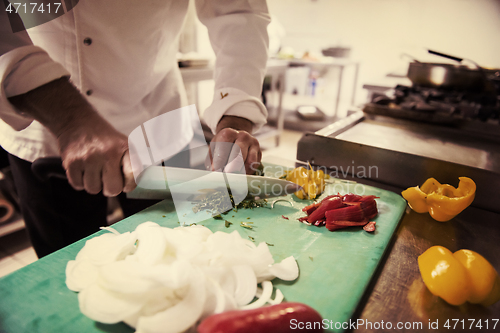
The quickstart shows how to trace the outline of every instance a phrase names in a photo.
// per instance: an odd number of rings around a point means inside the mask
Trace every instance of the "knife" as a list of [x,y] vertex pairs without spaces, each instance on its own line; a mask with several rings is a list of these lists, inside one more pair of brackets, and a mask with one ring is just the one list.
[[180,168],[159,166],[150,166],[138,177],[136,189],[128,194],[129,198],[159,199],[170,198],[173,192],[177,193],[194,195],[202,193],[208,190],[220,189],[222,187],[229,188],[233,196],[244,197],[248,195],[257,198],[269,198],[283,196],[299,191],[302,187],[292,182],[282,179],[271,177],[233,173],[209,171],[205,170]]
[[[136,189],[126,195],[130,198],[139,199],[163,199],[172,198],[172,192],[188,195],[195,195],[211,189],[217,189],[225,186],[231,190],[232,194],[240,196],[247,195],[260,198],[269,198],[287,195],[299,191],[302,187],[292,182],[277,178],[271,177],[201,170],[159,166],[150,166],[136,179],[137,183]],[[38,158],[33,162],[31,168],[36,177],[41,181],[45,181],[51,178],[67,179],[65,170],[62,166],[62,160],[58,157]]]

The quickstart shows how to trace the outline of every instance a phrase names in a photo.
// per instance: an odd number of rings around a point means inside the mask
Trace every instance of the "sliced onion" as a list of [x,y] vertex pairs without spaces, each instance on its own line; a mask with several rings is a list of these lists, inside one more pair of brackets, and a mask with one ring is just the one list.
[[264,305],[268,302],[271,297],[273,290],[273,286],[271,281],[264,281],[261,283],[262,287],[262,293],[259,299],[247,305],[240,307],[240,309],[245,310],[255,309],[260,307]]
[[280,289],[276,289],[275,296],[275,298],[273,299],[269,299],[268,302],[270,305],[274,305],[279,304],[284,300],[284,296]]
[[136,328],[138,333],[174,333],[183,332],[196,323],[202,313],[204,304],[206,299],[205,280],[202,273],[199,269],[194,271],[191,277],[189,290],[183,299],[175,305],[163,311],[151,316],[142,316],[138,319]]
[[269,273],[282,280],[287,281],[292,281],[299,277],[299,269],[296,261],[293,256],[291,256],[286,258],[279,263],[272,265],[269,269]]
[[240,306],[246,305],[252,301],[256,293],[257,287],[257,280],[255,274],[253,270],[250,266],[246,265],[239,265],[231,267],[235,277],[236,283],[236,287],[234,293],[234,297],[237,305]]
[[166,244],[167,246],[166,240],[158,224],[150,222],[139,225],[136,229],[137,239],[137,249],[134,256],[137,260],[145,264],[152,265],[159,263],[163,256],[165,252]]
[[[73,261],[68,262],[66,269],[66,283],[69,289],[80,292],[78,297],[81,311],[90,318],[105,323],[114,323],[122,321],[137,329],[137,333],[180,332],[192,327],[198,321],[209,315],[239,308],[256,308],[267,303],[276,304],[283,300],[283,294],[277,289],[275,299],[270,299],[274,288],[269,280],[277,276],[285,280],[291,280],[298,275],[298,267],[292,256],[275,265],[267,243],[256,244],[243,237],[236,231],[229,234],[222,232],[213,233],[207,228],[200,226],[180,227],[172,229],[161,227],[152,221],[139,225],[134,232],[120,233],[109,227],[102,228],[110,232],[89,239]],[[250,303],[258,293],[257,282],[261,282],[262,292],[256,302]]]
[[88,260],[72,260],[67,263],[66,270],[66,285],[70,290],[75,291],[80,291],[89,286],[97,280],[99,272],[97,266],[93,264]]
[[121,295],[104,288],[97,284],[93,284],[82,290],[78,295],[80,310],[83,314],[92,319],[100,322],[110,324],[117,323],[134,314],[140,310],[143,304],[133,297],[124,297]]
[[100,272],[100,278],[99,282],[101,286],[109,290],[119,292],[126,294],[137,294],[146,293],[150,290],[162,286],[158,282],[153,279],[148,277],[153,275],[155,268],[149,265],[144,264],[138,261],[133,261],[121,260],[101,267]]
[[129,232],[117,235],[110,233],[106,233],[86,241],[85,245],[77,255],[76,260],[86,259],[98,266],[110,263],[122,259],[136,250],[134,244],[136,240],[135,235],[133,235]]

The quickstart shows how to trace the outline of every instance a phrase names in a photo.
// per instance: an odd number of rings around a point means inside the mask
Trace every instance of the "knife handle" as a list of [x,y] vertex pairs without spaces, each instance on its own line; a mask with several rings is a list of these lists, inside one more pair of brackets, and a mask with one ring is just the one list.
[[32,163],[31,168],[32,171],[37,178],[42,181],[46,181],[51,178],[67,179],[66,172],[62,165],[62,159],[58,157],[47,157],[45,158],[41,158],[37,159]]

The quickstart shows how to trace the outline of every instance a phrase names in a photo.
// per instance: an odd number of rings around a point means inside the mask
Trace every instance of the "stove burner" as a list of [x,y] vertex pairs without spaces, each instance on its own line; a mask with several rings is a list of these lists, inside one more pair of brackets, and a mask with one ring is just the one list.
[[415,85],[411,87],[398,85],[394,88],[392,97],[379,93],[374,93],[371,102],[364,107],[364,112],[393,116],[391,117],[411,118],[415,120],[419,120],[438,123],[451,123],[462,120],[469,120],[499,124],[500,112],[500,94],[495,92],[478,92],[458,90],[448,90],[418,86]]

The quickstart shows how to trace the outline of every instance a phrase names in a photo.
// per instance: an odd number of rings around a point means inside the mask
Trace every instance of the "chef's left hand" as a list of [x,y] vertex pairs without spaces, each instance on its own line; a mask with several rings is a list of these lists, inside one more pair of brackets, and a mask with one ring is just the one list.
[[210,162],[211,170],[216,170],[223,169],[228,172],[232,171],[224,168],[228,160],[230,161],[234,158],[230,155],[234,154],[234,148],[231,152],[228,148],[230,145],[224,143],[237,144],[241,151],[246,174],[254,174],[260,164],[262,154],[258,140],[250,134],[253,126],[252,122],[244,118],[233,116],[223,116],[216,129],[216,134],[210,144],[212,152],[210,155],[215,157]]

